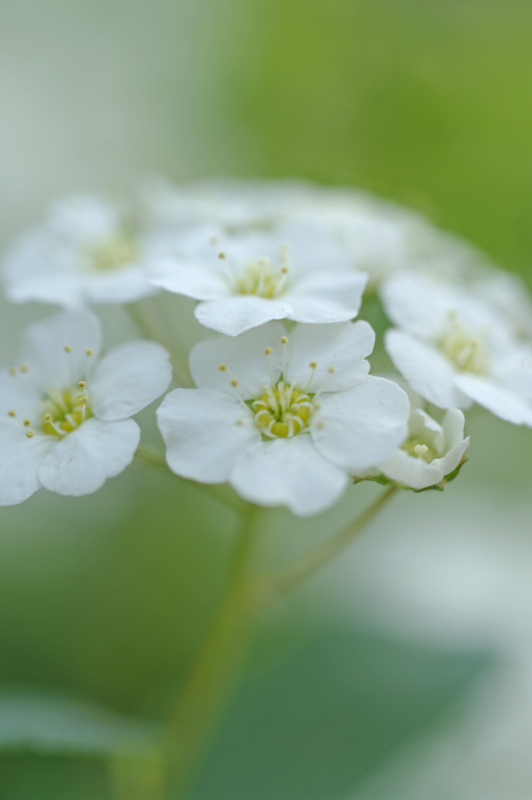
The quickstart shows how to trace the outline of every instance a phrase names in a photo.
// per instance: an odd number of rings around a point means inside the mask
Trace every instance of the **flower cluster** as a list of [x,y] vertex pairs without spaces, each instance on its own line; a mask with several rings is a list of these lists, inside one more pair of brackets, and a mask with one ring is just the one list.
[[[355,190],[322,188],[297,181],[217,181],[175,188],[160,182],[145,187],[134,211],[85,195],[71,196],[54,205],[43,223],[24,234],[7,249],[2,270],[4,293],[9,302],[41,301],[65,309],[27,329],[18,361],[0,374],[0,505],[20,503],[41,487],[69,496],[93,492],[132,463],[142,435],[133,416],[166,392],[172,381],[170,357],[149,326],[142,341],[126,342],[102,354],[100,326],[94,307],[101,303],[124,304],[136,320],[148,303],[157,316],[161,295],[186,297],[205,333],[190,351],[189,370],[196,387],[176,383],[155,412],[170,470],[180,476],[207,484],[229,483],[244,500],[266,506],[286,505],[295,515],[307,516],[330,508],[354,482],[374,479],[417,491],[442,487],[458,473],[469,445],[463,412],[476,403],[508,422],[532,426],[532,306],[524,287],[513,277],[496,269],[473,247],[433,227],[418,215]],[[384,347],[400,375],[370,374],[369,355],[378,361]],[[381,303],[388,323],[375,331],[366,319],[366,307]]]

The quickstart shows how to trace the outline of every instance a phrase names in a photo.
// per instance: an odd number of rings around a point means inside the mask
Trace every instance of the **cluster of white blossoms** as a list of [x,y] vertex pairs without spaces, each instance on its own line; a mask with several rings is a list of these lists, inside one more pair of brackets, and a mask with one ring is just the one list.
[[[123,304],[135,313],[164,293],[187,297],[205,334],[190,351],[189,368],[196,388],[175,384],[155,412],[169,467],[177,475],[207,484],[229,483],[244,500],[266,506],[286,505],[295,515],[308,516],[331,507],[353,483],[369,479],[419,491],[442,487],[458,473],[469,444],[463,411],[477,403],[508,422],[532,426],[532,306],[524,286],[515,278],[494,268],[474,247],[436,229],[417,214],[354,190],[322,188],[297,181],[216,181],[175,188],[161,182],[146,186],[134,213],[87,195],[71,196],[53,206],[45,222],[19,237],[6,251],[3,268],[4,293],[10,302],[42,301],[66,310],[28,328],[19,360],[0,374],[0,505],[18,504],[41,487],[69,496],[93,492],[132,463],[142,434],[132,417],[163,394],[172,384],[170,357],[161,344],[149,340],[127,342],[101,355],[100,328],[93,306],[102,303]],[[376,334],[364,317],[367,299],[382,303],[389,329],[377,330],[377,360],[381,339],[400,375],[371,375],[368,357],[374,352]]]

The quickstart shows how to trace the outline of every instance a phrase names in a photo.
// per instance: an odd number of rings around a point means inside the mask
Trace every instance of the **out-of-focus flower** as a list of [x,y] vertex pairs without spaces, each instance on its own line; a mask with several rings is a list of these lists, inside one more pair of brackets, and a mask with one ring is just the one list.
[[445,477],[449,475],[458,467],[469,445],[469,437],[464,438],[464,425],[465,421],[463,413],[457,409],[450,409],[446,411],[441,425],[423,410],[419,408],[413,408],[410,414],[407,438],[392,454],[375,468],[365,473],[359,477],[383,475],[402,485],[418,490],[441,484]]
[[139,426],[131,417],[162,394],[171,382],[171,368],[166,350],[154,342],[129,342],[115,348],[99,359],[101,335],[98,318],[87,312],[64,312],[30,327],[25,334],[19,366],[0,372],[0,506],[21,503],[42,487],[61,494],[78,496],[95,492],[109,478],[121,473],[132,460],[140,438]]
[[47,219],[41,224],[21,235],[13,244],[4,258],[3,275],[6,297],[13,302],[42,301],[70,308],[79,308],[91,303],[123,303],[132,302],[156,292],[147,277],[147,267],[154,258],[164,252],[165,237],[158,233],[142,234],[112,205],[90,195],[76,195],[67,197],[53,205]]
[[348,322],[324,326],[298,325],[288,334],[279,322],[271,322],[234,338],[223,336],[197,343],[190,356],[190,369],[199,389],[176,389],[166,397],[157,412],[158,423],[166,445],[168,465],[175,473],[205,483],[229,482],[245,500],[267,506],[286,505],[295,515],[310,516],[331,507],[343,494],[353,473],[386,459],[406,436],[410,406],[406,393],[393,381],[368,375],[367,355],[373,350],[374,333],[366,322]]
[[467,292],[416,274],[403,274],[393,278],[381,289],[387,316],[400,328],[388,330],[385,338],[386,348],[395,365],[416,392],[437,406],[444,408],[468,408],[475,401],[503,419],[518,424],[532,425],[532,349],[515,338],[503,315],[489,304]]
[[350,320],[358,313],[367,276],[355,270],[349,258],[319,226],[302,223],[294,223],[268,232],[246,231],[230,236],[202,226],[185,233],[174,255],[162,259],[152,267],[152,280],[156,286],[197,299],[196,317],[205,326],[232,336],[275,319],[287,319],[308,323],[332,323]]

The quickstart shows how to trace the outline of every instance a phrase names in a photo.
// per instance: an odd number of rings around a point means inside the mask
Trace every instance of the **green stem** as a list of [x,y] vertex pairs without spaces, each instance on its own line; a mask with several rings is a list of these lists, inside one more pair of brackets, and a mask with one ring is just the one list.
[[214,498],[236,514],[241,515],[248,505],[239,498],[230,486],[213,484],[206,484],[187,479],[177,475],[168,466],[164,454],[157,450],[141,444],[137,449],[135,456],[136,460],[145,465],[158,468],[164,471],[168,474],[193,487],[207,495]]
[[391,498],[397,490],[397,486],[390,486],[358,517],[337,534],[297,560],[277,572],[258,580],[256,598],[258,607],[266,607],[274,603],[295,589],[301,584],[316,573],[347,547]]
[[241,663],[245,640],[249,631],[252,614],[250,599],[251,571],[262,510],[254,506],[249,506],[238,539],[224,597],[218,615],[167,727],[166,748],[173,773],[173,790],[177,791],[176,798],[184,798],[190,783],[218,718],[230,694],[237,670]]

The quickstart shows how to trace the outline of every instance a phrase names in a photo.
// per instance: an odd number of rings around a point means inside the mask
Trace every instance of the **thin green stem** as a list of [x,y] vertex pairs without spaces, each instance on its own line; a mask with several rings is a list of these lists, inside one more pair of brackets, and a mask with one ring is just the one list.
[[177,475],[168,466],[163,452],[140,444],[135,454],[136,460],[145,465],[158,468],[175,478],[193,487],[216,500],[238,515],[242,515],[248,505],[239,498],[230,486],[220,485],[206,484],[187,479]]
[[249,506],[237,542],[224,597],[218,614],[168,725],[165,744],[172,770],[172,787],[177,798],[184,798],[220,714],[230,694],[242,657],[252,615],[250,600],[251,575],[262,510],[254,506]]
[[334,536],[321,544],[314,549],[277,572],[258,580],[256,588],[256,601],[259,608],[267,607],[288,594],[320,570],[348,546],[398,490],[396,486],[389,486],[363,513]]

